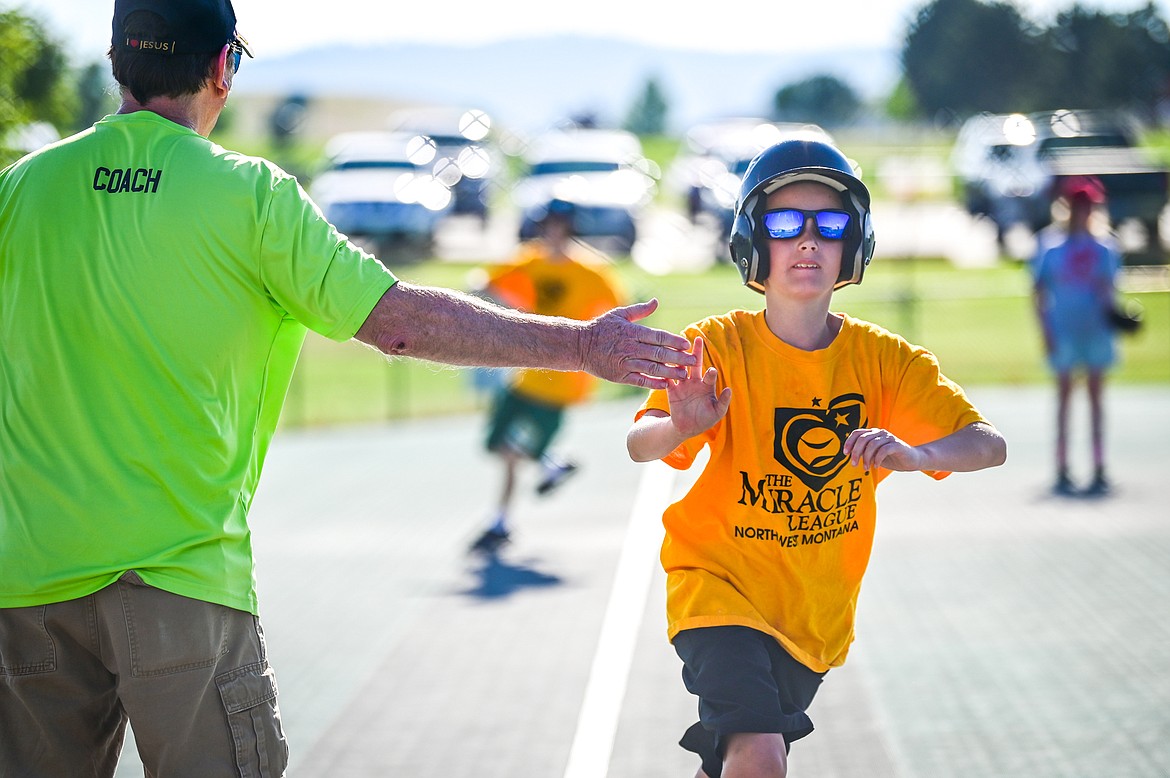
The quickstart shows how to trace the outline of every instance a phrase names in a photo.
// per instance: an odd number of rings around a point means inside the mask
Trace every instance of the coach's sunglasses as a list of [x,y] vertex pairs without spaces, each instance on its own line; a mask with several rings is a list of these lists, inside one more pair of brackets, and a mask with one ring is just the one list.
[[248,47],[247,41],[237,33],[229,44],[231,59],[231,65],[232,73],[235,74],[239,69],[243,55],[246,54],[251,58],[253,56]]
[[789,208],[766,211],[762,218],[764,229],[769,238],[782,240],[796,238],[803,232],[807,217],[812,218],[821,237],[828,240],[841,240],[846,239],[851,218],[850,214],[842,210],[805,210]]

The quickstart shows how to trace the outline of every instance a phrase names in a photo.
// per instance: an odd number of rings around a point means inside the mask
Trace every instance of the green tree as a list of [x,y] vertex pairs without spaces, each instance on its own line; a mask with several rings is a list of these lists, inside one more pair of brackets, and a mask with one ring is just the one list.
[[641,93],[632,106],[623,126],[627,130],[639,135],[660,135],[665,132],[668,112],[668,107],[665,95],[656,78],[651,77],[647,81]]
[[996,113],[1037,111],[1061,107],[1086,108],[1127,108],[1152,116],[1160,100],[1166,99],[1170,75],[1170,28],[1153,2],[1132,12],[1111,14],[1086,8],[1077,3],[1058,14],[1050,28],[1039,27],[1023,17],[1014,3],[976,0],[934,0],[919,9],[908,30],[902,49],[904,79],[923,114],[930,116],[945,112],[963,116],[985,111]]
[[920,116],[922,112],[913,92],[906,79],[902,77],[885,100],[885,112],[890,118],[901,121],[910,121]]
[[73,130],[80,130],[90,126],[104,116],[116,110],[118,103],[115,90],[115,85],[108,62],[93,62],[81,68],[77,75],[76,84],[78,95],[78,109],[71,125]]
[[1034,96],[1028,82],[1043,72],[1042,34],[1024,18],[1013,4],[1003,2],[985,3],[978,0],[935,0],[917,11],[904,41],[901,58],[905,78],[921,110],[928,116],[944,113],[971,114],[981,111],[1000,112],[1035,110],[1045,107]]
[[51,39],[41,23],[16,11],[1,11],[0,16],[0,156],[11,157],[11,152],[3,152],[4,140],[13,129],[33,121],[46,121],[59,128],[68,127],[76,111],[77,98],[62,45]]
[[775,95],[773,101],[773,118],[779,121],[813,123],[828,127],[842,126],[853,120],[861,108],[861,101],[856,92],[845,82],[832,75],[819,74],[781,88]]
[[1109,14],[1084,8],[1078,4],[1058,15],[1047,36],[1051,59],[1051,77],[1048,88],[1055,105],[1094,108],[1127,108],[1151,114],[1160,99],[1164,99],[1170,80],[1170,29],[1152,2],[1143,8],[1126,14]]

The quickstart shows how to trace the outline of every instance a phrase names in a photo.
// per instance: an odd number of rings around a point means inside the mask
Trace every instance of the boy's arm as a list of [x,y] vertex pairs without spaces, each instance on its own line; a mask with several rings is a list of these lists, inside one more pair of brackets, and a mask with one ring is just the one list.
[[1051,354],[1053,350],[1053,338],[1048,316],[1045,294],[1043,287],[1038,283],[1034,286],[1032,296],[1034,309],[1037,316],[1043,339],[1046,354]]
[[1048,316],[1047,289],[1047,282],[1044,270],[1044,260],[1047,252],[1041,248],[1033,262],[1032,273],[1033,277],[1032,294],[1033,307],[1037,317],[1042,336],[1046,354],[1051,354],[1053,349],[1053,338]]
[[627,449],[632,460],[636,462],[646,462],[661,459],[668,455],[687,439],[679,434],[674,426],[671,416],[657,409],[649,409],[633,424],[627,434]]
[[727,412],[731,397],[731,387],[726,387],[716,396],[717,371],[713,366],[703,370],[703,340],[696,337],[691,352],[695,358],[695,367],[688,368],[686,378],[668,382],[666,389],[671,410],[669,414],[657,409],[649,409],[632,425],[627,435],[627,450],[635,462],[646,462],[664,458],[688,439],[705,431],[718,422]]
[[878,428],[855,429],[844,442],[844,453],[850,457],[852,465],[863,464],[867,467],[880,467],[895,471],[920,471],[969,472],[1004,464],[1007,454],[1006,441],[993,426],[985,422],[975,422],[937,440],[917,446],[911,446],[886,430]]

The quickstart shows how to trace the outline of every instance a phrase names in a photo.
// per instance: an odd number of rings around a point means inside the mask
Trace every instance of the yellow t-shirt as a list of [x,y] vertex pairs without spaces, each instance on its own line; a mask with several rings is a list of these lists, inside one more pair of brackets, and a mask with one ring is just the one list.
[[[488,291],[493,297],[514,308],[543,315],[558,316],[579,320],[591,319],[619,305],[622,296],[618,282],[610,272],[603,258],[592,256],[583,249],[571,251],[571,256],[557,259],[550,258],[543,244],[537,241],[522,244],[516,260],[489,272]],[[580,402],[587,398],[594,385],[594,378],[587,373],[546,370],[519,370],[512,383],[514,389],[531,399],[551,405],[562,406]]]
[[[871,551],[876,515],[875,487],[890,471],[851,466],[841,448],[850,431],[865,427],[884,427],[913,446],[935,440],[983,418],[956,384],[942,376],[934,355],[875,325],[844,315],[841,331],[827,349],[809,352],[785,344],[768,329],[763,312],[735,311],[690,325],[684,335],[705,338],[705,362],[719,371],[718,392],[730,385],[733,397],[727,415],[710,430],[685,442],[663,460],[677,469],[688,469],[704,445],[710,446],[710,459],[691,490],[663,513],[666,534],[660,557],[667,575],[668,635],[690,628],[727,625],[747,626],[772,635],[798,660],[818,673],[843,664],[853,638],[856,601]],[[650,408],[670,412],[665,391],[652,391],[638,415]]]

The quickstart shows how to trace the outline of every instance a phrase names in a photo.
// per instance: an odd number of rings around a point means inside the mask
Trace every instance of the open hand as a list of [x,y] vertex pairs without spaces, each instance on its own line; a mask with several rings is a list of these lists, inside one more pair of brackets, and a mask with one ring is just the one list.
[[702,368],[704,343],[701,337],[696,337],[691,352],[695,359],[695,365],[687,369],[685,378],[670,382],[666,389],[670,405],[670,415],[675,428],[685,439],[707,430],[721,419],[728,410],[732,393],[730,387],[726,387],[716,396],[715,391],[718,376],[715,367]]
[[659,304],[655,298],[642,303],[616,308],[590,321],[584,330],[581,351],[584,370],[609,381],[651,389],[666,389],[670,379],[680,380],[687,377],[688,367],[696,364],[696,357],[690,352],[688,340],[680,335],[634,323],[654,312]]

